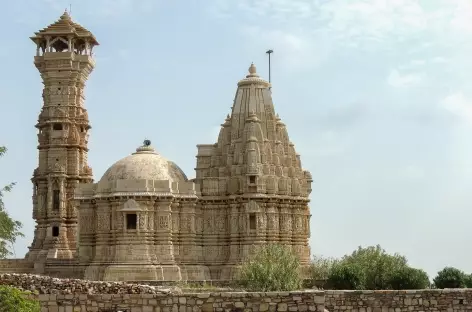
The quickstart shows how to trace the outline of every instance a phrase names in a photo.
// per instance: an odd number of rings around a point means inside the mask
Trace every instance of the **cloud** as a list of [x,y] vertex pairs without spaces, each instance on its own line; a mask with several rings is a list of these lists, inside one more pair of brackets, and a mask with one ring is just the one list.
[[472,100],[468,98],[461,92],[457,92],[449,95],[444,98],[440,103],[440,107],[444,109],[454,115],[469,122],[472,122]]
[[54,10],[58,11],[62,11],[65,9],[69,9],[70,5],[72,6],[72,15],[76,10],[79,11],[84,12],[88,15],[98,18],[120,18],[128,16],[133,13],[141,13],[152,12],[159,5],[160,1],[154,0],[83,0],[79,1],[69,0],[42,0],[42,2]]
[[298,70],[302,69],[307,70],[319,64],[328,54],[328,49],[317,45],[317,39],[305,40],[306,37],[304,33],[289,32],[281,30],[266,30],[259,27],[244,27],[241,30],[246,38],[247,38],[253,43],[247,47],[252,51],[256,48],[262,50],[269,48],[274,49],[277,57],[280,62],[285,68],[293,70]]
[[391,86],[396,88],[409,87],[416,85],[422,82],[423,80],[423,75],[419,73],[411,73],[401,74],[397,69],[393,69],[390,73],[387,78],[387,83]]
[[[436,50],[454,47],[459,43],[471,45],[470,34],[472,34],[472,3],[468,0],[433,0],[429,1],[417,0],[331,0],[327,1],[299,0],[217,0],[210,3],[208,12],[215,18],[234,18],[237,26],[244,24],[243,28],[265,25],[264,34],[279,37],[280,46],[287,44],[287,53],[293,53],[293,59],[297,59],[297,63],[309,62],[314,64],[310,53],[301,53],[299,46],[306,45],[302,50],[314,52],[318,62],[324,59],[317,56],[317,49],[335,50],[344,52],[346,48],[373,51],[387,51],[397,54],[431,51],[432,46]],[[257,44],[263,37],[250,37],[251,44]]]

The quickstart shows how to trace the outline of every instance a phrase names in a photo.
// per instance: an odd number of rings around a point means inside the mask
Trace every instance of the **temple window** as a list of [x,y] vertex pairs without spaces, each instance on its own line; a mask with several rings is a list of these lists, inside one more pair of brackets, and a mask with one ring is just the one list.
[[128,214],[126,215],[126,219],[127,229],[130,230],[136,230],[137,228],[137,215],[133,213],[132,214]]
[[251,213],[249,216],[249,229],[254,230],[256,229],[256,217],[255,213]]
[[58,237],[59,235],[59,227],[57,226],[53,226],[52,229],[52,236],[54,237]]
[[256,182],[256,176],[249,176],[249,183],[251,184],[255,184]]
[[58,190],[53,190],[53,210],[59,210],[60,206],[60,191]]
[[58,123],[54,123],[53,126],[53,130],[63,130],[63,128],[62,124]]

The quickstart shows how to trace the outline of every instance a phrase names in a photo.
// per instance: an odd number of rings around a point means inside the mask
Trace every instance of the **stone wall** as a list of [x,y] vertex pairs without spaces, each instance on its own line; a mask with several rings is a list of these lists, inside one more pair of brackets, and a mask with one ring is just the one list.
[[115,312],[119,311],[134,312],[207,312],[211,311],[226,312],[234,311],[243,312],[289,312],[300,311],[311,312],[324,311],[325,308],[331,312],[439,312],[459,312],[472,311],[472,289],[383,291],[320,291],[308,290],[296,292],[250,293],[244,292],[228,292],[211,289],[205,292],[189,289],[183,290],[174,286],[159,286],[141,285],[122,282],[101,282],[72,279],[61,279],[44,276],[21,274],[0,274],[0,285],[8,285],[27,290],[33,291],[42,306],[42,312]]
[[38,296],[42,307],[42,312],[94,311],[111,312],[123,311],[130,312],[194,312],[227,311],[266,312],[317,311],[322,312],[324,309],[323,304],[324,298],[322,292],[261,293],[254,293],[231,293],[190,293],[177,295],[163,294],[119,294],[113,295],[109,294],[93,295],[55,295],[47,294]]
[[447,312],[472,311],[472,289],[449,289],[447,290],[414,290],[392,291],[325,291],[325,308],[331,312],[335,311],[344,312],[410,312],[420,311],[424,312],[435,311]]

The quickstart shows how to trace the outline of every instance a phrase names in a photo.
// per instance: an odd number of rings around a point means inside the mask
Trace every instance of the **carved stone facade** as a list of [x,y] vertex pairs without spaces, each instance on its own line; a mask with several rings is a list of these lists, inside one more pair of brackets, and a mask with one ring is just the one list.
[[92,56],[92,48],[99,44],[91,33],[71,20],[66,11],[57,22],[38,32],[31,38],[36,45],[37,51],[34,62],[42,77],[44,86],[43,93],[43,105],[36,126],[38,134],[39,163],[33,174],[33,217],[36,222],[34,239],[26,258],[35,263],[36,270],[41,272],[49,259],[74,259],[76,248],[77,214],[71,203],[76,187],[82,183],[90,183],[92,179],[92,172],[87,162],[89,122],[87,112],[84,106],[84,87],[87,79],[94,67]]
[[240,264],[261,245],[274,243],[287,245],[298,254],[303,265],[309,265],[310,210],[308,206],[312,180],[310,173],[302,169],[300,159],[279,116],[275,113],[269,83],[258,76],[255,65],[250,66],[248,75],[239,82],[231,113],[223,122],[217,143],[209,145],[198,145],[196,179],[189,180],[178,166],[157,153],[148,140],[132,154],[118,161],[108,169],[98,183],[93,183],[91,169],[87,162],[89,121],[84,105],[84,84],[94,65],[91,48],[98,44],[92,34],[73,21],[66,11],[57,22],[38,32],[32,39],[37,45],[35,64],[44,80],[43,105],[38,121],[39,165],[33,176],[33,217],[36,221],[35,236],[26,260],[34,263],[34,272],[50,275],[112,281],[153,280],[223,280],[235,278]]
[[75,199],[79,209],[79,264],[85,267],[85,278],[92,280],[127,281],[134,280],[208,280],[210,276],[207,267],[203,265],[201,240],[197,243],[197,236],[203,235],[196,225],[197,220],[201,219],[201,211],[197,209],[198,196],[193,182],[189,182],[180,168],[157,153],[150,145],[150,141],[145,141],[144,145],[138,148],[135,153],[117,162],[110,167],[98,183],[80,185],[76,192]]
[[248,75],[239,82],[231,114],[227,116],[220,131],[217,143],[198,146],[197,162],[195,183],[199,186],[201,193],[198,204],[204,216],[204,238],[203,251],[206,265],[210,268],[212,279],[232,279],[239,264],[256,249],[258,245],[273,243],[288,245],[298,254],[303,265],[308,265],[310,258],[310,250],[308,246],[310,213],[308,205],[312,179],[310,172],[302,170],[300,158],[288,136],[286,128],[276,113],[273,105],[269,83],[258,76],[255,65],[251,64]]

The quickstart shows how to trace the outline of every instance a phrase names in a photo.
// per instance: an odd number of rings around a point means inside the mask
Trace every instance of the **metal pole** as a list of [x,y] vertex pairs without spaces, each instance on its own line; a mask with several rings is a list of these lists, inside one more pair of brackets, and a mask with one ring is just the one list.
[[269,83],[271,83],[271,55],[273,52],[273,50],[271,49],[269,50],[267,50],[266,53],[268,54],[269,58]]

